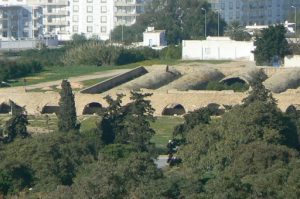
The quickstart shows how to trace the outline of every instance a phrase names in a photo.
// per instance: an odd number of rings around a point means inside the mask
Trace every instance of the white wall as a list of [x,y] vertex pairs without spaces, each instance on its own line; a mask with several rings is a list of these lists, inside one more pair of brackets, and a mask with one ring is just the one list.
[[161,46],[161,36],[162,32],[144,32],[143,35],[143,45],[146,46]]
[[285,57],[284,63],[284,67],[300,67],[300,55],[295,55],[293,56],[289,56]]
[[207,40],[202,41],[198,40],[184,40],[182,43],[182,59],[185,60],[233,60],[240,59],[254,61],[254,56],[252,52],[254,49],[254,42],[243,42],[233,41],[227,38],[216,38],[215,41],[212,37]]

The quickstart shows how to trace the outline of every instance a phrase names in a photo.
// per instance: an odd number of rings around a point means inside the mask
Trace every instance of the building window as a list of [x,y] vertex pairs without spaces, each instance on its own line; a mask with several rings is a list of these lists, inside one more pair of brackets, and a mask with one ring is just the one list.
[[91,16],[87,16],[87,22],[90,22],[88,23],[93,22],[93,17]]
[[87,32],[89,33],[93,32],[93,27],[91,26],[87,26]]

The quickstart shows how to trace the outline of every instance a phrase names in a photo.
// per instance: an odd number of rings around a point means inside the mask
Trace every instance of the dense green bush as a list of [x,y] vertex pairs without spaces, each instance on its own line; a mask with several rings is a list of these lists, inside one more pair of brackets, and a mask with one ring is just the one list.
[[89,41],[71,48],[67,51],[63,58],[63,63],[66,65],[99,65],[97,66],[106,65],[120,65],[132,63],[149,59],[158,58],[158,54],[156,51],[149,48],[125,48],[117,46],[107,45],[105,43],[98,41]]
[[46,67],[63,65],[62,64],[61,58],[65,53],[68,48],[69,47],[60,47],[62,48],[48,49],[50,48],[35,49],[20,51],[21,52],[10,51],[4,54],[7,57],[16,57],[17,59],[31,61],[29,60],[34,60],[37,62],[41,63],[41,64]]
[[[1,159],[0,166],[0,193],[14,193],[22,190],[30,186],[34,186],[34,191],[47,191],[54,190],[57,185],[68,185],[72,184],[75,175],[81,165],[91,163],[96,159],[100,145],[94,142],[100,139],[95,139],[95,133],[93,139],[84,136],[73,132],[68,133],[55,133],[38,135],[31,138],[23,139],[17,139],[12,143],[4,145],[0,145],[0,155]],[[16,169],[22,169],[21,173],[13,174],[17,172]]]
[[163,59],[181,59],[182,55],[182,46],[178,45],[180,46],[171,45],[167,47],[162,50],[161,50],[160,54],[160,58]]
[[0,60],[0,81],[5,81],[10,79],[23,77],[30,74],[38,72],[40,72],[43,68],[42,64],[36,61],[22,60],[13,61],[7,60]]
[[248,90],[249,89],[249,85],[240,82],[236,82],[230,85],[216,81],[212,81],[208,83],[206,87],[206,90],[214,90],[218,91],[227,90],[232,90],[236,92],[243,92]]

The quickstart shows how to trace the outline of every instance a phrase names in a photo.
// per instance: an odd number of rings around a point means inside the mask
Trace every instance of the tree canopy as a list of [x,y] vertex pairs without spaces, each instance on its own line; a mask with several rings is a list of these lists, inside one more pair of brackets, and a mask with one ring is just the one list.
[[[205,13],[203,9],[206,9],[207,15],[207,35],[212,36],[218,36],[218,14],[212,11],[211,7],[212,6],[205,1],[200,0],[151,0],[145,8],[145,13],[139,16],[135,24],[129,27],[123,27],[123,33],[124,41],[129,43],[143,40],[142,39],[142,34],[149,25],[161,30],[166,30],[166,37],[168,44],[178,44],[184,39],[203,39],[205,34]],[[117,41],[121,41],[122,27],[117,27],[112,33],[112,40]],[[225,21],[220,18],[220,35],[223,35],[226,24]]]
[[279,61],[283,61],[285,56],[289,54],[290,54],[289,46],[285,36],[286,32],[286,30],[284,26],[280,25],[275,25],[277,26],[269,26],[269,28],[265,29],[262,30],[261,35],[256,36],[255,43],[256,48],[254,51],[256,65],[263,65],[272,66],[274,62],[276,62],[279,58]]

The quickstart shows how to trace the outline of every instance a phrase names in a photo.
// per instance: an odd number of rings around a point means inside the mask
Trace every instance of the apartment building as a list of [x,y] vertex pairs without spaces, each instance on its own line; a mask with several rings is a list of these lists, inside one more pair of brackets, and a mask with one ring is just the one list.
[[94,37],[106,40],[110,38],[110,33],[115,27],[120,25],[129,26],[135,23],[137,16],[144,12],[144,8],[145,0],[70,0],[70,13],[71,19],[70,23],[71,31],[71,35],[76,34],[84,34],[88,37]]
[[73,34],[83,34],[89,38],[93,37],[104,40],[109,39],[111,31],[117,26],[121,25],[128,26],[134,24],[138,15],[144,12],[144,5],[146,0],[0,0],[0,5],[10,4],[11,5],[26,5],[29,7],[41,7],[43,15],[42,20],[43,34],[47,36],[56,35],[59,40],[69,40]]
[[135,23],[136,21],[137,16],[144,12],[144,6],[146,1],[144,0],[114,0],[114,26],[123,25],[129,26]]
[[22,0],[18,0],[12,1],[0,0],[0,36],[1,40],[21,40],[32,39],[40,37],[43,33],[42,18],[42,8],[38,6],[29,6],[25,4]]
[[291,6],[295,6],[300,8],[300,0],[208,0],[212,5],[212,9],[220,13],[220,15],[224,18],[227,23],[234,21],[239,21],[243,25],[251,25],[255,24],[260,25],[268,25],[278,23],[282,23],[287,20],[289,15],[295,11]]
[[47,36],[56,35],[57,35],[58,39],[61,40],[68,40],[70,37],[70,25],[69,0],[27,0],[27,4],[29,5],[36,6],[41,6],[43,9],[43,34]]
[[83,34],[89,38],[96,38],[100,39],[105,40],[109,39],[110,33],[114,27],[113,18],[114,13],[113,0],[70,0],[70,35],[77,34]]

